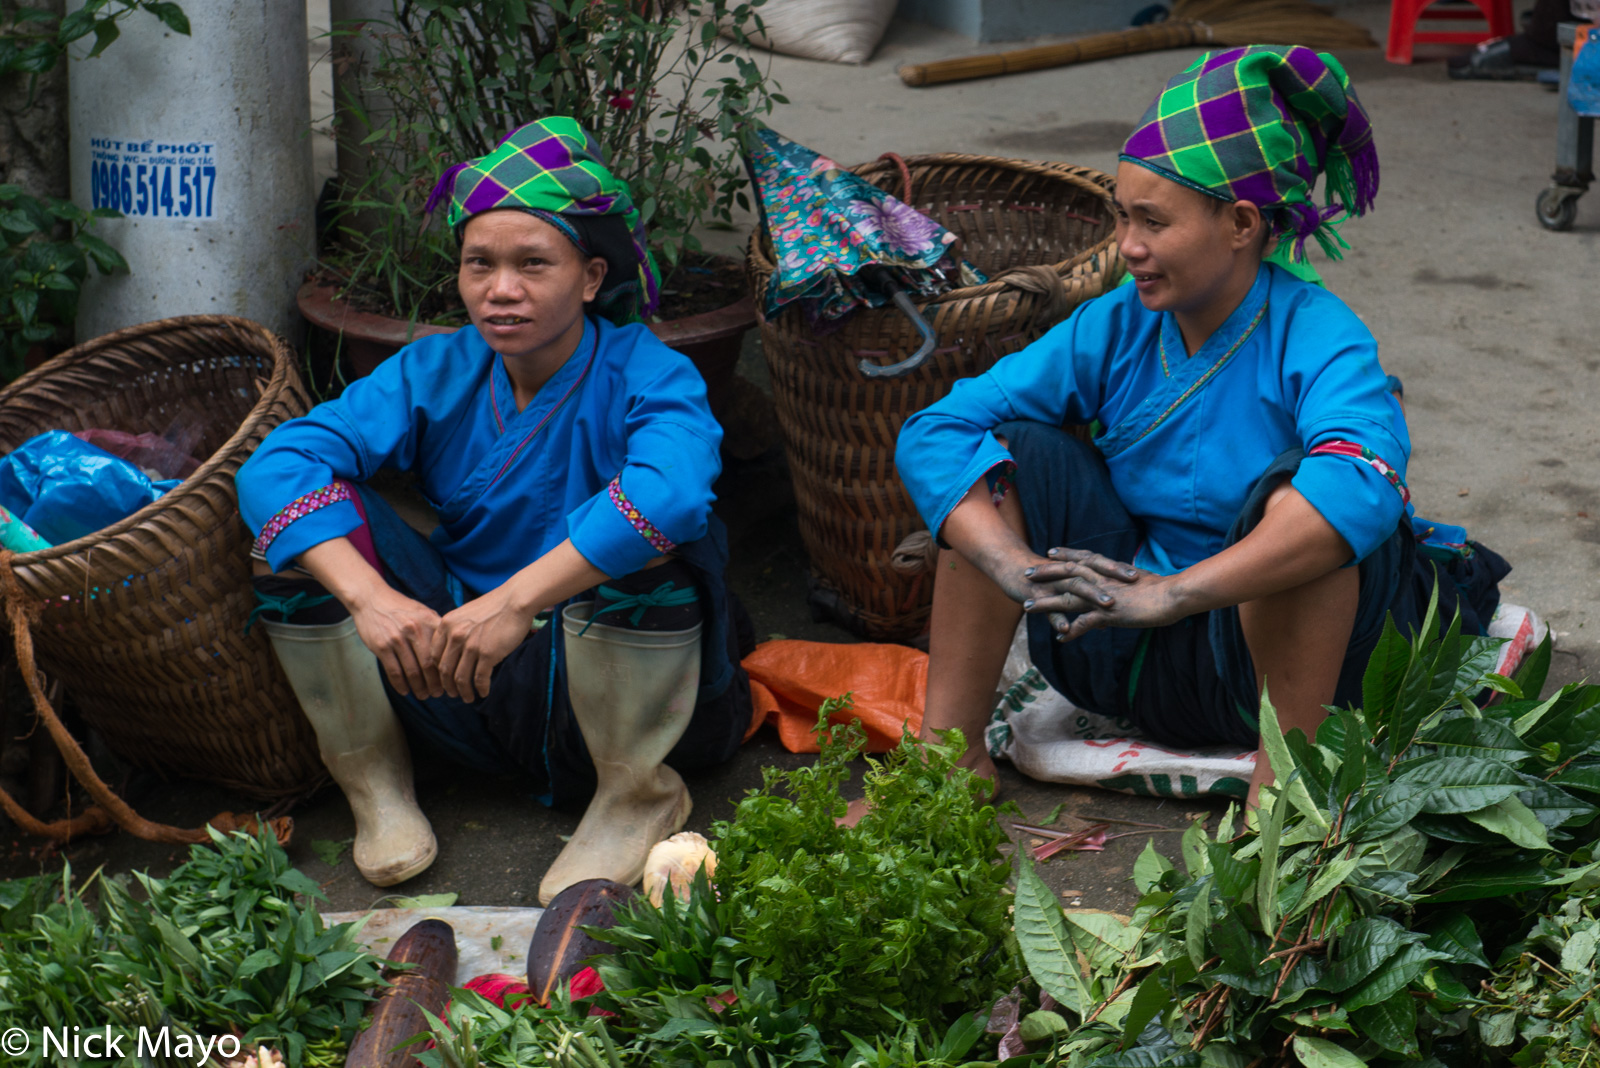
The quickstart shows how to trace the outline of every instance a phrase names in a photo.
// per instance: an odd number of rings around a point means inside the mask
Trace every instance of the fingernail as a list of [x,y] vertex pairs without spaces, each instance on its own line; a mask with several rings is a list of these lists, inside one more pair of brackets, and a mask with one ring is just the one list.
[[1102,594],[1100,598],[1101,603],[1106,604],[1111,603],[1111,598],[1107,595]]
[[1033,567],[1028,567],[1025,571],[1025,576],[1030,577],[1034,575],[1036,569]]
[[1026,611],[1032,608],[1035,602],[1031,599],[1024,602],[1023,606]]
[[1047,551],[1047,556],[1053,557],[1057,555],[1057,549],[1053,548]]

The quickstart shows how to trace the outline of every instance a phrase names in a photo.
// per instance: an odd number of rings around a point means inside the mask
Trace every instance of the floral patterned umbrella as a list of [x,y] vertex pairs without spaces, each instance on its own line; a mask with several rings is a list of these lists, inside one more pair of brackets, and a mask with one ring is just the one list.
[[893,302],[911,317],[926,340],[917,355],[888,368],[863,361],[861,371],[872,376],[905,373],[919,364],[933,348],[933,331],[917,311],[911,297],[930,298],[957,286],[981,284],[988,279],[956,255],[957,236],[906,204],[828,159],[764,127],[746,134],[744,149],[777,265],[762,301],[769,317],[794,302],[817,327],[825,330],[861,306],[880,307]]

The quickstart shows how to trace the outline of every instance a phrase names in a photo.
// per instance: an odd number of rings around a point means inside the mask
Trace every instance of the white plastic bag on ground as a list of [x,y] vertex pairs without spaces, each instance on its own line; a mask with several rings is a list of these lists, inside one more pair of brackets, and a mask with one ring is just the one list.
[[769,50],[810,59],[863,65],[869,60],[895,11],[897,0],[768,0],[756,10],[765,27],[765,35],[751,33],[752,42]]
[[[1001,681],[1002,695],[985,733],[991,758],[1009,760],[1020,772],[1037,780],[1098,787],[1128,794],[1182,798],[1211,795],[1243,799],[1255,766],[1255,751],[1224,747],[1182,751],[1165,748],[1143,737],[1129,720],[1115,719],[1078,708],[1048,685],[1029,659],[1024,622],[1017,630]],[[1509,677],[1544,638],[1549,629],[1532,610],[1502,603],[1487,628],[1488,636],[1507,639],[1495,671]]]

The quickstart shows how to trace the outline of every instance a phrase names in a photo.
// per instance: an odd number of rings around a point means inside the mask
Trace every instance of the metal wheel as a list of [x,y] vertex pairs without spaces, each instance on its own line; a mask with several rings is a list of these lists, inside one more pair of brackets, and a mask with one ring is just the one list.
[[1536,204],[1537,219],[1544,228],[1554,231],[1565,231],[1570,230],[1575,220],[1577,211],[1577,201],[1581,191],[1559,186],[1552,186],[1539,193]]

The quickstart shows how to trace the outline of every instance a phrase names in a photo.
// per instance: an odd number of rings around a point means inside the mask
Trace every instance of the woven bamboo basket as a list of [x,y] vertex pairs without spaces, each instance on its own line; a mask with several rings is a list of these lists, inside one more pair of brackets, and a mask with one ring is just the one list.
[[0,452],[10,451],[41,431],[101,428],[162,434],[178,416],[199,417],[205,430],[194,455],[209,457],[183,484],[121,522],[84,538],[10,559],[22,596],[36,603],[34,643],[39,668],[61,681],[88,721],[117,755],[138,766],[219,784],[263,800],[301,794],[325,774],[310,724],[305,720],[260,628],[246,636],[245,625],[253,606],[249,532],[239,515],[233,475],[271,429],[310,408],[289,346],[264,327],[243,319],[193,315],[144,324],[106,335],[64,353],[0,391]]
[[[991,279],[988,284],[952,290],[921,305],[940,342],[923,366],[898,378],[867,378],[856,367],[863,357],[884,365],[906,359],[922,341],[909,321],[894,308],[858,309],[833,333],[816,335],[800,310],[791,307],[769,320],[758,311],[775,263],[764,231],[752,235],[746,264],[798,504],[800,530],[811,560],[813,610],[872,640],[908,641],[926,629],[932,582],[925,572],[906,574],[892,566],[895,550],[907,536],[925,527],[894,469],[895,441],[905,418],[946,395],[957,380],[983,372],[1002,356],[1020,350],[1073,310],[1117,282],[1125,269],[1113,240],[1112,177],[1083,167],[960,154],[907,157],[913,193],[907,202],[962,238],[964,255]],[[902,179],[896,162],[879,161],[855,169],[871,182],[900,195]]]

